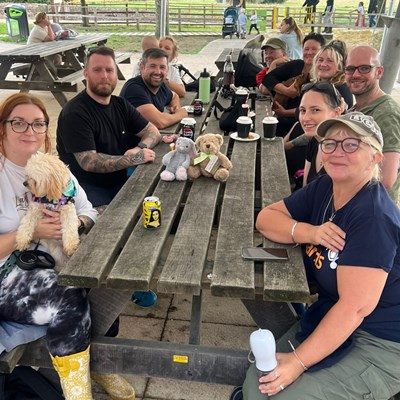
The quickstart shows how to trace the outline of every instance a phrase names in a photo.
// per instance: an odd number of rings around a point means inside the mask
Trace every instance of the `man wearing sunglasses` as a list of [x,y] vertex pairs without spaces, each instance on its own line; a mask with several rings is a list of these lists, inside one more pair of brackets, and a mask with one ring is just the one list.
[[379,81],[383,75],[384,69],[380,62],[379,53],[373,48],[369,46],[357,46],[349,52],[345,69],[345,75],[347,84],[351,92],[355,97],[356,103],[351,111],[360,111],[367,115],[372,116],[381,129],[383,134],[384,144],[383,149],[384,157],[381,169],[382,181],[392,199],[397,203],[400,191],[400,176],[399,172],[400,162],[400,106],[391,96],[384,93],[379,86]]

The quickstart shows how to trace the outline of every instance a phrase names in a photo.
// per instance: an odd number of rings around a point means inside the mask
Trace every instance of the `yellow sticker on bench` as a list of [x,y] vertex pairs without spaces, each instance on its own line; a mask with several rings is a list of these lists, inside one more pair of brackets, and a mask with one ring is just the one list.
[[177,363],[188,363],[188,356],[174,355],[173,357],[173,361]]

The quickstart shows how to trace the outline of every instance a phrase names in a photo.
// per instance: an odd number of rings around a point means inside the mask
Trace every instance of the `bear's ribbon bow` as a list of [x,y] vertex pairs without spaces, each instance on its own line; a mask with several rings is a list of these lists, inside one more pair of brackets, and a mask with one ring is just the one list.
[[200,163],[206,159],[209,158],[211,159],[213,156],[213,154],[209,154],[202,152],[200,152],[200,155],[194,159],[194,165],[196,165]]

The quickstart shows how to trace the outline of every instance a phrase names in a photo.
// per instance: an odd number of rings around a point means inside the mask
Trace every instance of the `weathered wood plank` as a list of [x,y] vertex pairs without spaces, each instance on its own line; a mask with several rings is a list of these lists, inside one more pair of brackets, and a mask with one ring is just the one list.
[[[294,301],[305,302],[309,300],[309,291],[302,257],[300,248],[295,248],[291,245],[287,245],[289,256],[289,260],[272,262],[270,261],[264,263],[264,300],[273,301]],[[269,205],[282,199],[290,194],[290,185],[286,165],[282,138],[277,138],[272,141],[261,139],[261,187],[262,207]],[[283,245],[277,244],[264,239],[264,247],[282,247]]]
[[234,142],[231,159],[233,164],[230,176],[226,184],[219,225],[211,288],[211,293],[216,296],[222,296],[246,298],[254,298],[255,293],[254,282],[254,271],[253,262],[246,261],[241,258],[241,247],[254,246],[254,210],[255,188],[255,171],[257,142]]
[[[248,350],[222,348],[218,347],[212,347],[141,340],[101,337],[97,337],[92,340],[91,349],[91,370],[97,372],[130,374],[193,381],[233,385],[242,384],[249,365],[248,358]],[[51,361],[43,339],[29,345],[20,361],[20,365],[31,365],[46,368],[52,368]],[[178,362],[174,361],[175,356],[182,356],[187,359],[187,363]]]
[[18,363],[26,348],[26,345],[21,345],[8,352],[6,352],[0,355],[0,373],[11,373],[15,367]]

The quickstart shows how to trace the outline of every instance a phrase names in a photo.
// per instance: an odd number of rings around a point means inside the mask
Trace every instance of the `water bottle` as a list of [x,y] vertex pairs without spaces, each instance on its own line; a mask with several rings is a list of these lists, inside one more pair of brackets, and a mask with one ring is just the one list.
[[259,329],[253,332],[250,336],[250,347],[253,354],[255,358],[255,363],[257,371],[260,376],[267,374],[273,370],[274,370],[277,365],[276,354],[276,347],[274,335],[273,336],[272,332],[266,329]]
[[234,68],[233,63],[231,57],[231,55],[227,55],[226,58],[224,65],[223,72],[223,84],[221,92],[222,97],[227,98],[231,95],[231,85],[234,85]]
[[207,71],[205,67],[204,70],[200,75],[199,82],[199,97],[201,101],[205,104],[208,104],[210,101],[210,88],[211,80],[210,75]]

